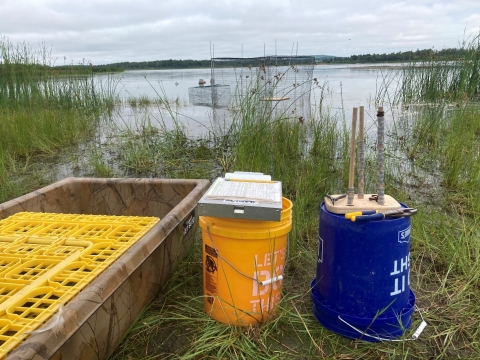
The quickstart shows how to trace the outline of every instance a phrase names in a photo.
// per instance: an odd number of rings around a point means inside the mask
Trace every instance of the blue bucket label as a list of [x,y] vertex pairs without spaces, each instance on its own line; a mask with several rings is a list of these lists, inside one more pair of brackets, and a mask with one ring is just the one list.
[[410,240],[410,236],[411,228],[409,225],[409,227],[398,232],[398,242],[401,243],[408,243]]
[[392,291],[390,292],[390,296],[396,296],[408,290],[409,291],[410,280],[409,276],[410,268],[410,253],[408,255],[397,260],[393,260],[393,271],[389,273],[392,278]]

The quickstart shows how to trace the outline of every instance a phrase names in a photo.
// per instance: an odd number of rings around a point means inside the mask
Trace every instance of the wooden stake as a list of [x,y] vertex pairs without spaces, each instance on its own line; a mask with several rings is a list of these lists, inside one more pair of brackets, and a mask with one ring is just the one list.
[[356,143],[355,139],[356,133],[357,109],[358,108],[353,108],[352,121],[351,137],[350,152],[350,160],[349,177],[349,181],[347,195],[348,193],[347,200],[347,205],[352,207],[354,196],[354,184],[355,162],[355,148]]
[[358,149],[359,154],[358,167],[358,199],[364,199],[364,161],[365,163],[364,154],[364,106],[360,106],[359,133],[359,139],[358,143],[359,151]]
[[377,201],[379,205],[384,205],[384,193],[385,189],[384,182],[384,112],[383,107],[378,107],[377,118],[377,126],[378,130],[377,135],[377,149],[378,153],[377,157],[378,169],[378,183],[377,187],[378,201]]

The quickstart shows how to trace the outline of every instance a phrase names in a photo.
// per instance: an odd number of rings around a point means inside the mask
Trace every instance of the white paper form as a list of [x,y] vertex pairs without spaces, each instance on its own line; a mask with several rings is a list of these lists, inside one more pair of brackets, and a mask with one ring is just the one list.
[[281,203],[282,199],[281,182],[261,182],[232,180],[230,181],[222,178],[218,178],[205,195],[205,198],[221,200],[227,200],[232,199],[256,201],[260,203]]

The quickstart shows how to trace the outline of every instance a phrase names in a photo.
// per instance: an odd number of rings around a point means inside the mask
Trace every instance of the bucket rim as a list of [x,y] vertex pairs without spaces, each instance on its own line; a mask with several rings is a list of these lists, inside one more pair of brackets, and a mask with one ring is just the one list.
[[[268,227],[258,227],[256,228],[253,222],[239,224],[234,221],[231,221],[231,226],[227,226],[228,223],[219,224],[214,221],[209,220],[218,218],[211,218],[200,216],[199,219],[199,225],[202,231],[210,232],[210,234],[226,238],[230,238],[236,240],[260,240],[265,239],[270,240],[284,236],[285,236],[292,230],[292,220],[290,219],[284,222],[271,222],[272,224]],[[249,225],[245,227],[239,226],[235,227],[234,225]]]

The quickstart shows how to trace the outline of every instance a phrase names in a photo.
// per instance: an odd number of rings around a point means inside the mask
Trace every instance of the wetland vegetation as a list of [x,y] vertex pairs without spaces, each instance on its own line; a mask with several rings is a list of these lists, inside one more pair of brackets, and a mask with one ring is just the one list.
[[[100,93],[91,85],[95,78],[72,73],[60,77],[36,65],[48,57],[43,53],[1,42],[2,65],[0,76],[0,200],[5,201],[50,182],[48,159],[68,150],[75,143],[82,148],[81,155],[71,155],[70,160],[83,174],[100,177],[124,177],[215,178],[233,170],[264,172],[283,182],[283,194],[293,201],[293,222],[282,297],[278,315],[265,324],[246,328],[231,327],[218,323],[203,312],[201,238],[199,234],[195,245],[162,291],[131,328],[110,359],[199,359],[204,358],[247,359],[435,359],[450,358],[477,359],[480,355],[480,206],[478,199],[480,183],[480,107],[479,98],[480,47],[478,36],[465,46],[465,59],[454,63],[431,59],[405,67],[399,72],[386,73],[367,110],[373,117],[377,106],[383,106],[394,118],[387,130],[387,152],[385,156],[386,193],[420,211],[412,220],[411,251],[411,286],[428,325],[417,341],[407,339],[422,320],[414,313],[412,327],[401,342],[368,343],[343,338],[323,328],[313,316],[309,283],[315,275],[318,237],[318,210],[325,193],[344,193],[348,183],[349,133],[344,118],[319,101],[311,119],[275,117],[261,105],[261,99],[252,92],[235,107],[232,124],[221,132],[209,128],[203,137],[189,137],[183,126],[176,121],[171,129],[157,116],[142,116],[132,125],[119,127],[107,119],[119,101],[113,90],[115,83],[106,83]],[[376,165],[376,140],[373,135],[366,135],[365,190],[375,193]],[[153,103],[139,97],[135,106],[155,107],[160,113],[175,119],[178,111],[162,92]]]

